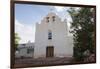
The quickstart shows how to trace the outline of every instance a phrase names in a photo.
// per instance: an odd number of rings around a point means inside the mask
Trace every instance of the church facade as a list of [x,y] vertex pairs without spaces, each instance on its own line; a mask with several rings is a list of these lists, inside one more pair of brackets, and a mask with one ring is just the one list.
[[73,37],[68,35],[68,31],[69,31],[68,29],[67,22],[66,20],[62,21],[61,18],[54,13],[52,12],[50,12],[49,14],[42,19],[40,25],[38,22],[36,25],[35,40],[34,54],[34,58],[38,58],[43,57],[43,58],[54,57],[72,57],[73,55]]

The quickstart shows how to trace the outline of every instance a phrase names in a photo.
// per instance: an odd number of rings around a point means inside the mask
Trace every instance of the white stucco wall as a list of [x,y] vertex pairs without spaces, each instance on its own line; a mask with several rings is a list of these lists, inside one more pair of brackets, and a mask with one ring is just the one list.
[[[68,57],[73,55],[73,42],[72,44],[73,41],[72,36],[66,36],[68,35],[67,32],[68,34],[67,30],[68,31],[67,27],[67,23],[64,22],[66,21],[61,21],[61,20],[57,15],[53,13],[49,13],[41,22],[41,23],[36,25],[36,29],[35,40],[35,47],[34,56],[35,58],[42,57],[46,57],[46,47],[49,46],[54,46],[54,57],[63,57],[61,56],[66,57]],[[52,31],[52,40],[48,40],[48,32],[49,30]],[[49,17],[50,19],[50,20],[47,24],[46,20],[46,17]],[[52,20],[52,16],[55,16],[55,20],[57,20],[53,22]]]

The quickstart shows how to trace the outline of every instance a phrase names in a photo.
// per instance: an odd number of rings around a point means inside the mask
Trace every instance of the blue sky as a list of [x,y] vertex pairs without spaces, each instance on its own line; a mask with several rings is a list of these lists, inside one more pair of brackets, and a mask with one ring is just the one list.
[[16,4],[15,7],[15,18],[19,20],[21,22],[25,24],[29,24],[28,25],[33,23],[34,21],[34,23],[40,21],[42,17],[46,15],[48,12],[49,10],[50,12],[50,10],[49,6],[46,6],[34,5],[20,4]]
[[27,43],[29,41],[34,42],[35,38],[35,30],[36,26],[34,25],[38,22],[39,24],[40,22],[43,18],[45,16],[50,12],[51,12],[51,11],[55,13],[60,17],[61,17],[62,20],[67,19],[69,22],[71,20],[69,15],[67,11],[67,9],[70,7],[65,7],[55,6],[51,6],[37,5],[22,4],[16,4],[15,7],[15,33],[16,31],[19,35],[21,39],[20,42],[21,43]]

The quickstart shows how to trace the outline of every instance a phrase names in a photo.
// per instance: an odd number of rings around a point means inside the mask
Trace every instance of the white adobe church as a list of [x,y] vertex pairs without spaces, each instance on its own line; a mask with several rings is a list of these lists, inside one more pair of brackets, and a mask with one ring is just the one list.
[[40,24],[38,22],[36,25],[35,40],[34,54],[34,58],[38,58],[43,57],[45,58],[50,57],[72,57],[73,55],[73,37],[68,35],[69,30],[68,29],[67,22],[66,20],[62,21],[61,18],[58,17],[55,13],[51,12],[49,13],[48,14],[48,15],[44,17]]
[[15,54],[17,58],[18,57],[28,57],[37,58],[41,58],[56,57],[72,57],[73,55],[73,37],[68,35],[69,31],[68,29],[67,22],[66,20],[62,21],[61,18],[58,17],[55,13],[51,12],[49,13],[48,14],[48,15],[44,17],[40,24],[38,22],[36,25],[35,39],[35,43],[29,43],[23,44],[19,44],[18,49],[18,53]]

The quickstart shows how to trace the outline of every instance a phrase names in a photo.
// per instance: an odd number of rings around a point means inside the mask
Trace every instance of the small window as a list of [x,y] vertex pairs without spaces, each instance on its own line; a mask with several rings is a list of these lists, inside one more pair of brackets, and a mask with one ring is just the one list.
[[33,53],[34,52],[34,48],[29,48],[31,49],[27,49],[27,53],[30,54],[28,53]]
[[55,20],[55,16],[52,17],[54,23]]
[[47,24],[49,21],[49,17],[46,18]]
[[26,46],[26,44],[21,44],[24,46]]
[[52,39],[52,32],[50,30],[48,33],[48,39]]

